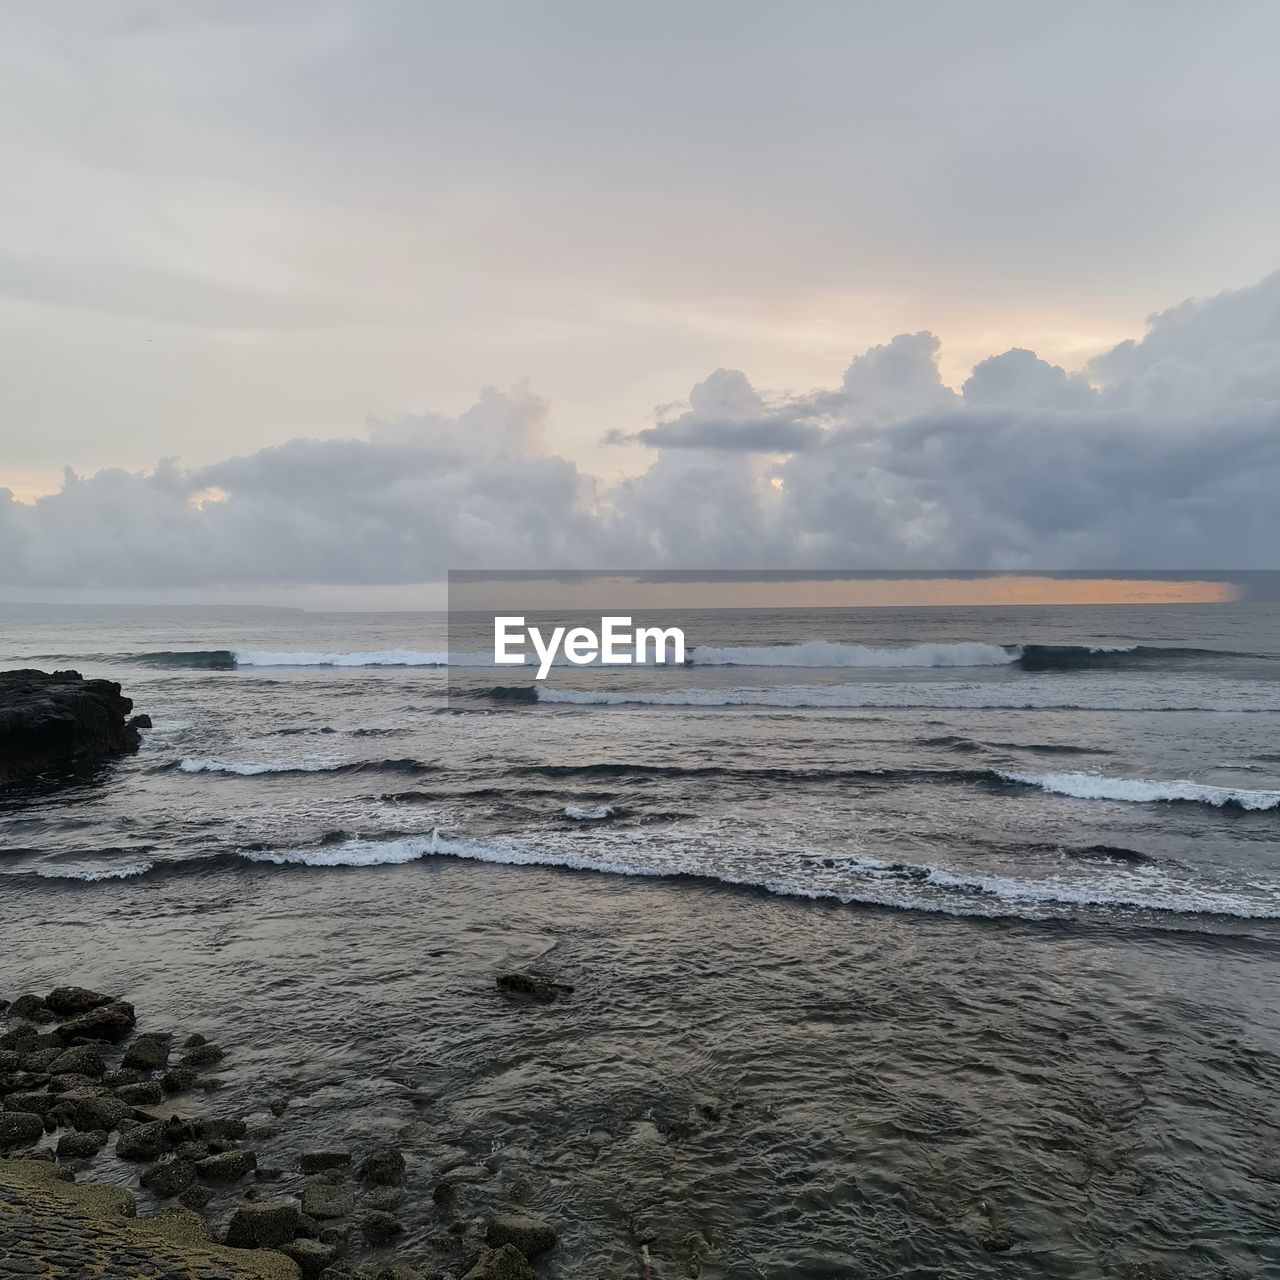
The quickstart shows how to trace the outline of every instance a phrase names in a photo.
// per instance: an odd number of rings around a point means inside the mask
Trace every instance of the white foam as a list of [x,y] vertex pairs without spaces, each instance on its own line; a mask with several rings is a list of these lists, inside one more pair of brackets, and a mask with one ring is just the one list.
[[251,776],[273,773],[314,772],[323,772],[336,767],[332,764],[265,763],[226,761],[203,758],[183,758],[179,766],[180,770],[187,773],[200,773],[207,772]]
[[897,648],[874,648],[861,645],[814,640],[790,645],[751,647],[724,647],[696,646],[691,652],[692,665],[760,666],[832,668],[925,668],[995,666],[1013,664],[1022,656],[1022,648],[1015,646],[1008,647],[978,642],[954,643],[923,643]]
[[89,864],[74,864],[68,863],[50,867],[34,867],[34,874],[45,878],[56,879],[69,879],[90,882],[129,878],[147,873],[152,870],[153,864],[148,861],[116,867],[106,867]]
[[280,865],[297,864],[319,867],[392,865],[412,862],[433,851],[431,835],[396,840],[378,841],[353,838],[327,846],[266,851],[246,851],[241,854],[247,861]]
[[274,667],[376,667],[380,666],[423,667],[445,666],[449,664],[448,652],[395,649],[378,651],[333,652],[236,650],[232,652],[237,666]]
[[1280,791],[1233,788],[1207,785],[1188,780],[1153,780],[1137,778],[1119,778],[1087,773],[1034,773],[997,770],[997,775],[1009,781],[1035,786],[1049,792],[1084,799],[1096,799],[1129,802],[1193,802],[1216,806],[1235,805],[1248,810],[1266,810],[1280,807]]
[[614,811],[612,807],[606,804],[595,806],[581,806],[571,803],[565,806],[563,811],[565,816],[571,819],[579,821],[599,821],[612,816]]

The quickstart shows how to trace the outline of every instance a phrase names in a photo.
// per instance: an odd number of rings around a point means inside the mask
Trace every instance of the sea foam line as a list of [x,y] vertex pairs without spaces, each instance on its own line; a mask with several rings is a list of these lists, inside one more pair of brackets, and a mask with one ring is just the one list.
[[1119,778],[1080,772],[1037,773],[995,770],[995,774],[1003,780],[1037,787],[1048,792],[1079,798],[1141,803],[1158,802],[1191,802],[1220,807],[1231,805],[1248,810],[1268,810],[1280,807],[1280,790],[1254,790],[1207,785],[1188,780],[1156,780],[1137,778]]
[[1015,663],[1022,655],[1021,647],[975,642],[949,643],[923,643],[897,648],[878,648],[853,644],[815,640],[790,645],[733,647],[695,646],[690,655],[692,665],[763,666],[831,668],[922,668],[995,666]]

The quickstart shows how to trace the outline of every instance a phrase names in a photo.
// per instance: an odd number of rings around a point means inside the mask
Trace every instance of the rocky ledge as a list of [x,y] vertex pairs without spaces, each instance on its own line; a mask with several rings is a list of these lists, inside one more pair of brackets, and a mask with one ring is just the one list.
[[92,764],[109,757],[135,751],[140,743],[139,729],[151,726],[146,716],[128,718],[134,703],[122,695],[119,683],[100,679],[86,680],[77,671],[44,672],[33,668],[0,672],[0,787],[47,771],[83,764]]

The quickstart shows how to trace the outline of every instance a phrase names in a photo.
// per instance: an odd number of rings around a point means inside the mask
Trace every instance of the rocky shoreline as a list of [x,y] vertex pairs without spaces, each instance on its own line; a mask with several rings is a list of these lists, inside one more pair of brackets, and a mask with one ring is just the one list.
[[[553,1250],[557,1234],[547,1222],[521,1211],[470,1218],[457,1203],[453,1182],[440,1181],[431,1198],[448,1223],[427,1259],[388,1257],[385,1248],[406,1230],[397,1212],[406,1201],[409,1166],[396,1145],[309,1147],[296,1151],[296,1170],[304,1179],[299,1195],[270,1195],[271,1187],[286,1171],[260,1164],[253,1140],[277,1137],[287,1126],[288,1098],[271,1103],[271,1118],[254,1121],[211,1111],[224,1051],[200,1035],[137,1029],[136,1011],[128,1001],[79,986],[63,986],[42,996],[27,992],[0,1009],[0,1276],[153,1276],[278,1280],[536,1280],[532,1262]],[[94,1173],[94,1160],[107,1155],[134,1168],[138,1192],[166,1207],[140,1218],[131,1189],[77,1181]],[[548,1001],[569,988],[534,975],[507,975],[497,985],[512,998]],[[234,1203],[217,1242],[206,1213],[217,1197]],[[155,1271],[140,1269],[138,1250],[164,1253]]]
[[45,773],[98,763],[109,758],[138,750],[141,729],[150,727],[150,719],[144,715],[130,717],[134,702],[123,695],[119,683],[98,679],[85,680],[76,670],[46,672],[35,669],[0,671],[0,787]]

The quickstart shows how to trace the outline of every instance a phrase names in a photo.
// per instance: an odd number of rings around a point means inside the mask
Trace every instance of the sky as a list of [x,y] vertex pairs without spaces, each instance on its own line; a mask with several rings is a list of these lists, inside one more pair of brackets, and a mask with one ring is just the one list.
[[207,0],[0,3],[0,594],[17,599],[89,592],[325,599],[325,592],[395,591],[463,566],[640,565],[1034,568],[1268,568],[1280,537],[1280,172],[1273,160],[1280,112],[1280,8],[1266,0],[1021,3],[694,2]]

